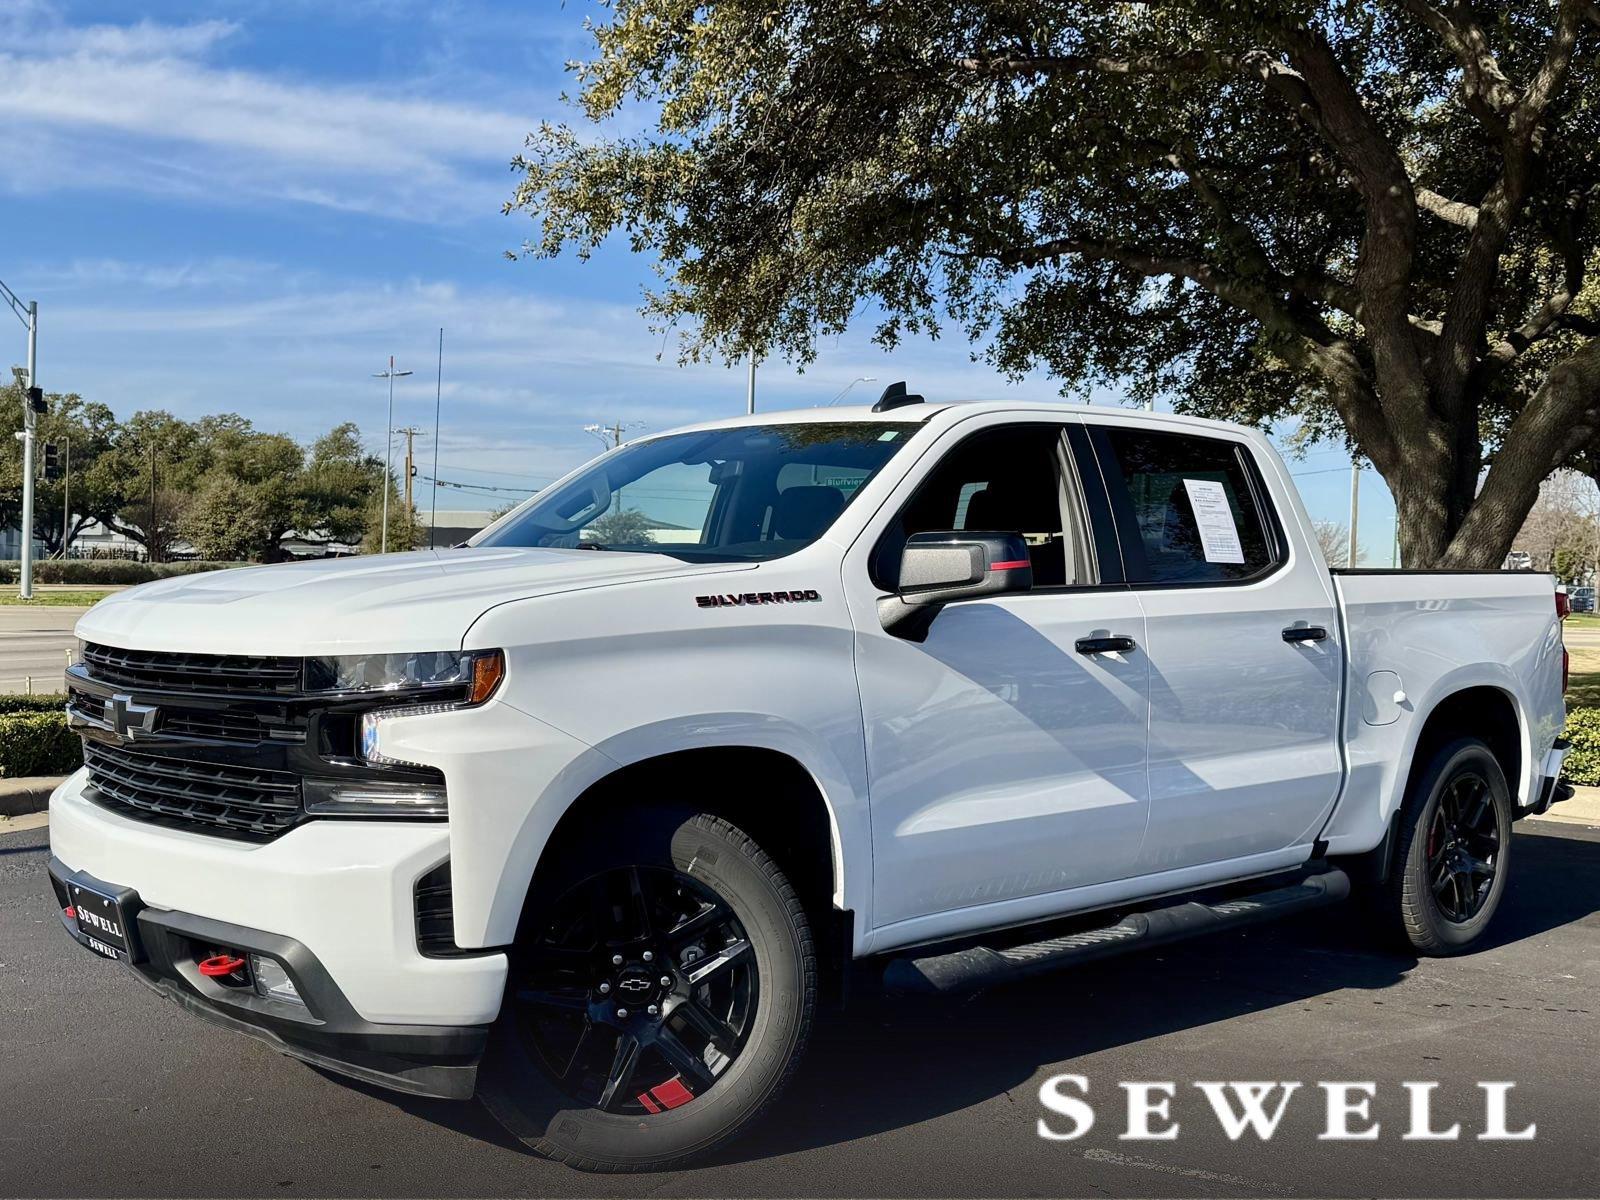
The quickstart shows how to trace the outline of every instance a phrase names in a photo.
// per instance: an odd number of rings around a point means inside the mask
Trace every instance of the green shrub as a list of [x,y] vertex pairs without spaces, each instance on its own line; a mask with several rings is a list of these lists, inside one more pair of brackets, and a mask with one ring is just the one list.
[[50,776],[68,774],[82,765],[81,743],[79,737],[67,728],[65,712],[13,712],[0,715],[0,777]]
[[1568,712],[1565,735],[1572,745],[1563,765],[1563,777],[1573,784],[1600,785],[1600,707],[1577,707]]
[[[43,560],[35,563],[34,582],[44,584],[131,585],[176,576],[250,565],[242,562],[210,561],[201,560],[154,564],[123,560],[103,559],[65,560]],[[0,583],[18,583],[20,567],[16,560],[0,562]]]
[[15,695],[0,695],[0,715],[15,713],[60,712],[64,710],[66,696],[60,692],[55,694]]

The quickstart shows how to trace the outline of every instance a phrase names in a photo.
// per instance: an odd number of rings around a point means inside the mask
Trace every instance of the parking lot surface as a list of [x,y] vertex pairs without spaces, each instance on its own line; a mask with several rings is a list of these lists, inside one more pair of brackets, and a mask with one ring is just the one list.
[[[116,967],[79,950],[60,930],[44,874],[46,830],[0,836],[0,1195],[364,1196],[413,1195],[911,1196],[1594,1195],[1600,1188],[1600,1003],[1600,831],[1569,823],[1525,822],[1514,843],[1514,877],[1488,949],[1460,959],[1424,961],[1374,947],[1354,906],[1093,965],[994,992],[953,1010],[908,1003],[834,1019],[819,1034],[795,1084],[758,1130],[707,1166],[666,1176],[588,1177],[526,1155],[474,1105],[418,1101],[344,1083],[190,1018]],[[1274,1140],[1227,1139],[1194,1082],[1221,1080],[1300,1081]],[[1041,1116],[1040,1082],[1062,1071],[1086,1075],[1097,1122],[1079,1141],[1045,1142],[1035,1132]],[[1318,1081],[1375,1082],[1378,1142],[1319,1141],[1325,1118]],[[1128,1142],[1121,1081],[1174,1081],[1177,1141]],[[1408,1113],[1402,1081],[1435,1081],[1434,1127],[1462,1122],[1457,1142],[1403,1142]],[[1485,1114],[1477,1081],[1512,1081],[1509,1128],[1537,1122],[1534,1142],[1478,1141]]]

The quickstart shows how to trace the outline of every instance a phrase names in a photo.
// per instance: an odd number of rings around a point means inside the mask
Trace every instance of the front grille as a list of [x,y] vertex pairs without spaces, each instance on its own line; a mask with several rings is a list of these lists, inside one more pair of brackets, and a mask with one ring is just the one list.
[[86,642],[81,659],[90,678],[116,686],[159,691],[261,695],[292,695],[300,689],[302,674],[301,659],[289,657],[196,654],[127,650]]
[[[255,713],[231,708],[180,708],[168,703],[161,706],[157,732],[171,737],[215,739],[255,743],[270,736],[285,741],[302,741],[304,736],[303,728],[278,727],[269,732]],[[108,721],[105,698],[76,688],[68,688],[68,705],[76,713],[92,721],[104,724]]]
[[227,832],[241,837],[266,840],[287,830],[303,818],[299,778],[291,773],[165,757],[137,752],[85,739],[84,756],[94,797],[111,808],[125,810],[132,816],[205,832]]

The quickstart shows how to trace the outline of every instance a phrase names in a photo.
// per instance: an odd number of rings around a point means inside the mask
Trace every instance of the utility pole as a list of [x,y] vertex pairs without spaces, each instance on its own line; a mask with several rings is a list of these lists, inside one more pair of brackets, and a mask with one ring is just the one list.
[[431,495],[431,508],[429,532],[429,548],[433,549],[435,545],[435,532],[437,525],[438,469],[440,436],[440,419],[442,403],[442,358],[444,334],[444,327],[439,328],[438,359],[436,381],[436,402]]
[[69,555],[71,511],[70,504],[70,438],[63,438],[62,444],[63,450],[63,533],[61,547],[61,557],[64,561]]
[[755,414],[756,360],[755,352],[752,348],[748,356],[747,410],[747,414],[751,415]]
[[385,372],[374,373],[373,377],[388,379],[388,412],[385,424],[386,432],[386,452],[382,500],[382,528],[380,536],[380,553],[386,553],[389,522],[389,495],[392,472],[393,432],[393,379],[412,375],[411,371],[395,371],[395,358],[391,354],[388,361],[388,368]]
[[34,448],[37,413],[44,406],[37,382],[37,301],[29,301],[26,305],[4,284],[0,282],[0,295],[27,329],[27,381],[24,393],[24,429],[17,435],[23,446],[22,499],[19,594],[21,599],[31,599],[33,594],[33,564]]
[[406,450],[404,488],[404,498],[408,518],[412,506],[413,480],[415,472],[413,456],[414,439],[416,435],[425,431],[410,426],[394,430],[394,433],[406,436]]
[[618,420],[610,425],[596,423],[585,426],[584,431],[598,438],[607,449],[613,449],[621,445],[624,433],[630,428],[642,428],[644,423],[640,421],[624,422]]
[[1359,545],[1358,540],[1360,465],[1358,458],[1352,458],[1352,468],[1350,498],[1349,539],[1347,566],[1354,569],[1358,564]]
[[157,504],[156,455],[156,446],[152,443],[150,447],[150,459],[149,466],[150,480],[148,544],[147,548],[149,559],[152,563],[159,561],[157,557],[157,547],[159,542]]

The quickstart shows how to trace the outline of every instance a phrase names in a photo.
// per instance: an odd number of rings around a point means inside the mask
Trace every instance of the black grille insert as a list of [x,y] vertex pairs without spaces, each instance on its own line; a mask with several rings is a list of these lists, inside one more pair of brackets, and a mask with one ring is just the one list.
[[301,659],[290,657],[197,654],[128,650],[86,642],[81,659],[90,678],[118,686],[163,691],[263,695],[292,695],[300,689],[302,673]]
[[453,894],[450,862],[446,861],[419,878],[414,889],[416,936],[419,951],[426,957],[460,957],[480,952],[460,949],[455,943],[453,919]]
[[207,832],[228,832],[241,837],[266,840],[296,825],[303,817],[299,777],[289,773],[145,754],[86,739],[84,745],[85,763],[96,798],[110,807],[129,810],[129,815]]

